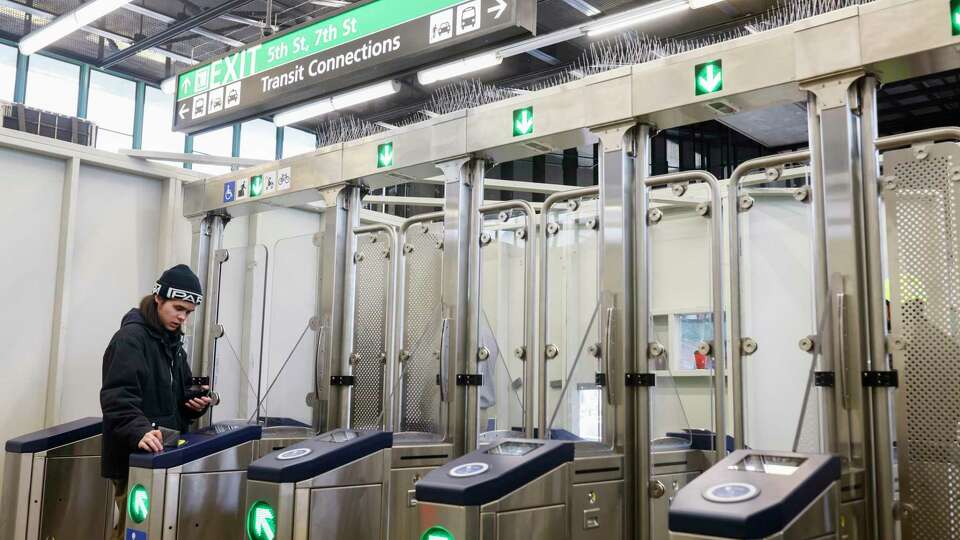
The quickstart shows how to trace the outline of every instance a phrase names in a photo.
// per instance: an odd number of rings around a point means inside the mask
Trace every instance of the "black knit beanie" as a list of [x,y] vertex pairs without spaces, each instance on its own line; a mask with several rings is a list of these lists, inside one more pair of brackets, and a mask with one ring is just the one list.
[[199,279],[187,265],[180,264],[165,271],[155,284],[153,292],[163,298],[184,300],[199,305],[203,299],[201,284]]

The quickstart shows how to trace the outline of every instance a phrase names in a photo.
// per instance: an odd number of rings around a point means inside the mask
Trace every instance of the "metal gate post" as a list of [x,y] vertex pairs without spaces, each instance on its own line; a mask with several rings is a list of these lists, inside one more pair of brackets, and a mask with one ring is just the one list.
[[320,277],[318,320],[319,325],[316,364],[316,384],[317,398],[314,402],[314,428],[318,433],[339,425],[343,414],[341,404],[349,395],[348,387],[332,386],[330,376],[342,375],[345,358],[344,345],[345,308],[350,294],[347,290],[352,281],[346,260],[351,252],[352,231],[359,222],[360,194],[357,186],[338,186],[320,192],[327,207],[321,216]]
[[483,203],[485,160],[466,157],[436,164],[444,174],[445,192],[441,295],[441,317],[446,333],[441,342],[441,385],[447,389],[442,394],[448,402],[447,413],[447,432],[452,439],[455,457],[475,448],[477,435],[477,387],[457,385],[457,374],[476,373],[477,367],[476,349],[479,313],[479,273],[480,267],[479,238],[482,220],[479,210]]
[[[836,372],[836,384],[826,402],[825,416],[831,424],[828,429],[826,451],[840,453],[844,463],[842,514],[844,522],[873,538],[871,507],[873,496],[867,472],[872,470],[872,459],[867,447],[870,410],[860,378],[869,355],[866,261],[864,226],[861,117],[863,102],[858,81],[865,75],[861,70],[807,82],[802,86],[810,92],[808,108],[815,204],[814,215],[816,247],[816,313],[824,334],[819,336],[824,369]],[[821,325],[820,316],[826,319]]]
[[[644,179],[648,172],[649,127],[629,123],[600,127],[593,130],[600,140],[602,155],[600,162],[600,241],[598,263],[600,310],[599,315],[600,355],[606,380],[605,385],[604,415],[613,421],[604,422],[603,442],[612,442],[613,451],[624,454],[624,497],[623,528],[626,536],[643,540],[651,538],[650,499],[647,487],[650,476],[649,408],[642,405],[648,402],[648,387],[631,387],[627,396],[626,374],[638,371],[637,360],[645,357],[639,349],[644,348],[645,321],[637,321],[637,278],[646,284],[645,257],[637,257],[637,240],[645,234],[637,205],[645,207]],[[645,250],[645,242],[640,240],[639,249]],[[641,292],[647,288],[641,284]]]
[[[211,214],[193,222],[193,234],[191,258],[191,266],[196,272],[203,286],[204,300],[196,309],[193,315],[193,326],[189,336],[188,359],[192,371],[196,376],[205,375],[212,376],[214,366],[215,342],[217,335],[215,331],[220,282],[220,264],[217,260],[218,254],[221,250],[224,230],[229,218],[219,214]],[[198,420],[198,427],[205,427],[211,423],[211,412],[209,411]]]

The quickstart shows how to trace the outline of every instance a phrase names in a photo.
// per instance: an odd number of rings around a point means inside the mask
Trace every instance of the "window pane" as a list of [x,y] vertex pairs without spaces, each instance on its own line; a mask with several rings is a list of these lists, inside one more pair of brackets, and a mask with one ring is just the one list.
[[72,116],[76,116],[79,90],[79,66],[60,61],[40,55],[35,54],[30,57],[29,62],[25,101],[27,106]]
[[[230,157],[232,154],[233,130],[232,126],[228,126],[217,130],[201,134],[194,137],[193,150],[193,154],[201,154],[224,157]],[[199,171],[217,175],[226,173],[230,171],[230,167],[208,165],[198,164],[194,164],[193,169]]]
[[282,157],[285,158],[294,156],[313,151],[316,149],[316,135],[296,128],[288,127],[284,127],[283,153]]
[[0,45],[0,100],[13,101],[15,85],[16,72],[17,52],[16,48],[4,45]]
[[112,151],[132,147],[135,110],[136,83],[125,79],[97,71],[92,71],[90,77],[87,118],[98,125],[97,148]]
[[147,86],[145,95],[142,143],[143,150],[183,153],[184,149],[185,134],[172,131],[174,100],[174,96],[165,94],[159,89]]
[[275,160],[276,146],[276,127],[273,123],[259,119],[246,122],[241,125],[241,136],[239,157],[254,159],[261,159],[271,161]]

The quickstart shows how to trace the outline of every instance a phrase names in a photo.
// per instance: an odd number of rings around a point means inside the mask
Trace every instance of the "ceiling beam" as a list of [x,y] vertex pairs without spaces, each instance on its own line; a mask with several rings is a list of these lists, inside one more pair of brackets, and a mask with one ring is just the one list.
[[[0,0],[0,7],[15,10],[32,16],[52,21],[59,16],[55,14],[33,7],[23,5],[10,0]],[[120,43],[129,44],[133,43],[133,39],[127,37],[122,35],[88,25],[81,28],[81,30]],[[159,47],[151,47],[149,50],[172,60],[191,65],[198,63],[191,58]]]
[[561,0],[587,17],[593,17],[602,13],[600,10],[585,0]]
[[192,30],[211,20],[215,19],[228,12],[249,3],[252,0],[228,0],[218,6],[208,9],[174,25],[165,30],[137,42],[133,45],[108,57],[100,64],[99,68],[108,68],[121,62],[143,50],[163,43],[171,38]]
[[[136,4],[130,3],[121,7],[124,9],[142,15],[166,24],[173,24],[177,22],[176,18],[167,15]],[[244,45],[244,42],[227,37],[198,27],[191,30],[194,34],[205,37],[209,39],[223,43],[232,47],[240,47]]]

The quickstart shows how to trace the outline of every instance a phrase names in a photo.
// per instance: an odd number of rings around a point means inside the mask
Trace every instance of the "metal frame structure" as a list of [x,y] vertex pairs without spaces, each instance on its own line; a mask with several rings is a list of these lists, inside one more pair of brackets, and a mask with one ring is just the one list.
[[[823,334],[816,336],[825,370],[836,371],[839,384],[825,394],[830,424],[824,450],[840,452],[847,469],[841,486],[846,527],[870,538],[893,538],[893,487],[879,469],[891,463],[878,443],[891,440],[889,395],[859,386],[860,374],[887,366],[879,309],[883,286],[877,280],[880,257],[873,196],[877,164],[875,137],[875,76],[887,82],[960,67],[955,50],[960,38],[951,34],[945,2],[934,0],[879,0],[683,54],[590,76],[569,84],[438,117],[419,124],[318,150],[314,153],[191,184],[185,187],[185,216],[215,220],[219,214],[240,215],[311,202],[318,194],[350,185],[375,189],[433,176],[440,167],[446,188],[444,211],[431,217],[444,219],[442,295],[446,344],[441,360],[443,380],[449,391],[448,440],[458,456],[476,443],[476,389],[456,385],[456,375],[475,373],[477,303],[470,295],[477,288],[479,223],[486,163],[513,160],[599,140],[601,144],[601,332],[610,385],[605,391],[607,405],[624,404],[604,438],[624,450],[624,538],[650,539],[650,501],[644,478],[649,470],[649,420],[644,413],[645,390],[626,386],[625,375],[642,359],[647,333],[640,316],[650,308],[634,288],[647,282],[644,260],[646,198],[639,186],[647,186],[649,125],[665,128],[713,118],[716,112],[707,105],[720,100],[742,110],[806,101],[808,106],[815,224],[817,313],[824,313]],[[242,175],[253,175],[278,166],[292,167],[292,189],[249,202],[222,203],[223,184]],[[724,89],[716,94],[695,96],[692,76],[698,64],[722,59],[724,67]],[[535,134],[515,138],[510,130],[514,108],[535,107],[537,122]],[[742,416],[740,342],[732,340],[735,427]],[[386,167],[376,164],[378,145],[392,142],[395,162]],[[779,163],[775,160],[746,163],[728,187],[735,195],[745,170]],[[323,355],[335,367],[342,351],[335,345]],[[701,175],[713,188],[713,212],[719,208],[717,185]],[[737,244],[735,219],[731,219],[731,245]],[[578,189],[560,194],[561,198],[575,197]],[[549,198],[544,215],[558,199]],[[715,354],[722,354],[722,344],[714,343]],[[714,300],[722,289],[714,283]],[[741,421],[737,443],[743,444]],[[714,226],[714,243],[721,230]],[[731,322],[740,315],[732,308]]]

